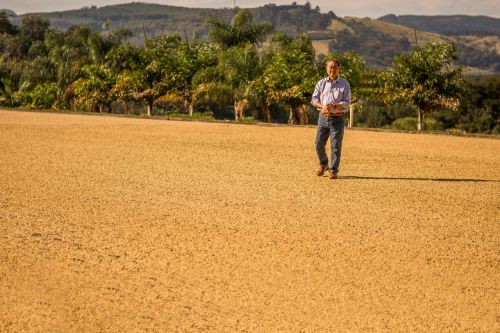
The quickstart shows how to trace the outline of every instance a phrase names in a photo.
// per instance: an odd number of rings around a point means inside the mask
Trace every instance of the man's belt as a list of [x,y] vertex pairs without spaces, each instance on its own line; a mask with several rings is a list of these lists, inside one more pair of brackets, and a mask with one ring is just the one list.
[[330,114],[329,117],[339,118],[344,117],[345,113],[346,112],[341,112],[343,113],[334,114]]

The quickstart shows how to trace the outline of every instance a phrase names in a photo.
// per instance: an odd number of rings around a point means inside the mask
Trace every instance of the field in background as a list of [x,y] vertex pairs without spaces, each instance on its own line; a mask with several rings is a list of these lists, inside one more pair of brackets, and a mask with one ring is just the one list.
[[0,332],[97,332],[255,331],[312,332],[353,331],[499,331],[500,140],[491,139],[346,130],[340,178],[315,177],[314,128],[253,126],[74,115],[0,111]]

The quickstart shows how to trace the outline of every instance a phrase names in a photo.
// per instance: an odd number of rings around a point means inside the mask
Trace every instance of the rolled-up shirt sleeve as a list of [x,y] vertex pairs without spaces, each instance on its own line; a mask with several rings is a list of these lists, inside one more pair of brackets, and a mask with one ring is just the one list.
[[320,97],[321,99],[321,81],[317,83],[314,91],[312,95],[311,105],[312,103],[313,107],[316,103],[321,102]]
[[342,99],[339,103],[340,104],[343,106],[343,109],[347,109],[351,101],[351,93],[350,84],[346,81],[345,80],[346,85],[344,89],[344,91]]

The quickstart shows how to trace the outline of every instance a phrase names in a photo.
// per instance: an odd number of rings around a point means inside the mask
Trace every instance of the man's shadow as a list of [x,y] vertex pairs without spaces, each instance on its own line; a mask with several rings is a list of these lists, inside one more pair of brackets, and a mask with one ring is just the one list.
[[415,178],[405,177],[385,177],[363,176],[352,176],[346,175],[348,176],[339,176],[338,179],[349,179],[372,180],[398,180],[421,181],[425,181],[448,182],[484,182],[499,183],[500,180],[478,179],[472,179],[464,178],[466,179],[454,178],[423,178],[419,177]]

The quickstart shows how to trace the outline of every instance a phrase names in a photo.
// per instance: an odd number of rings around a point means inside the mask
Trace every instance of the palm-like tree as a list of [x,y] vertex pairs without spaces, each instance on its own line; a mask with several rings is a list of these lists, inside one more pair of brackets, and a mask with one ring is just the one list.
[[227,23],[219,19],[210,19],[206,22],[209,28],[209,41],[214,43],[223,48],[228,48],[249,43],[252,44],[256,44],[264,38],[266,34],[270,32],[272,28],[271,24],[266,22],[255,24],[253,22],[253,17],[249,10],[244,9],[237,12],[230,23]]
[[[207,22],[209,29],[209,41],[217,45],[220,49],[219,61],[214,68],[202,71],[202,74],[196,77],[198,82],[203,84],[200,89],[204,96],[215,99],[220,103],[224,101],[230,102],[233,101],[235,105],[235,120],[239,119],[236,110],[236,106],[249,97],[251,97],[248,93],[248,83],[254,80],[261,72],[260,61],[256,46],[271,30],[273,26],[269,23],[253,23],[253,18],[251,14],[248,10],[240,10],[233,18],[231,22],[227,23],[218,19],[212,19]],[[206,87],[211,87],[207,91]]]

